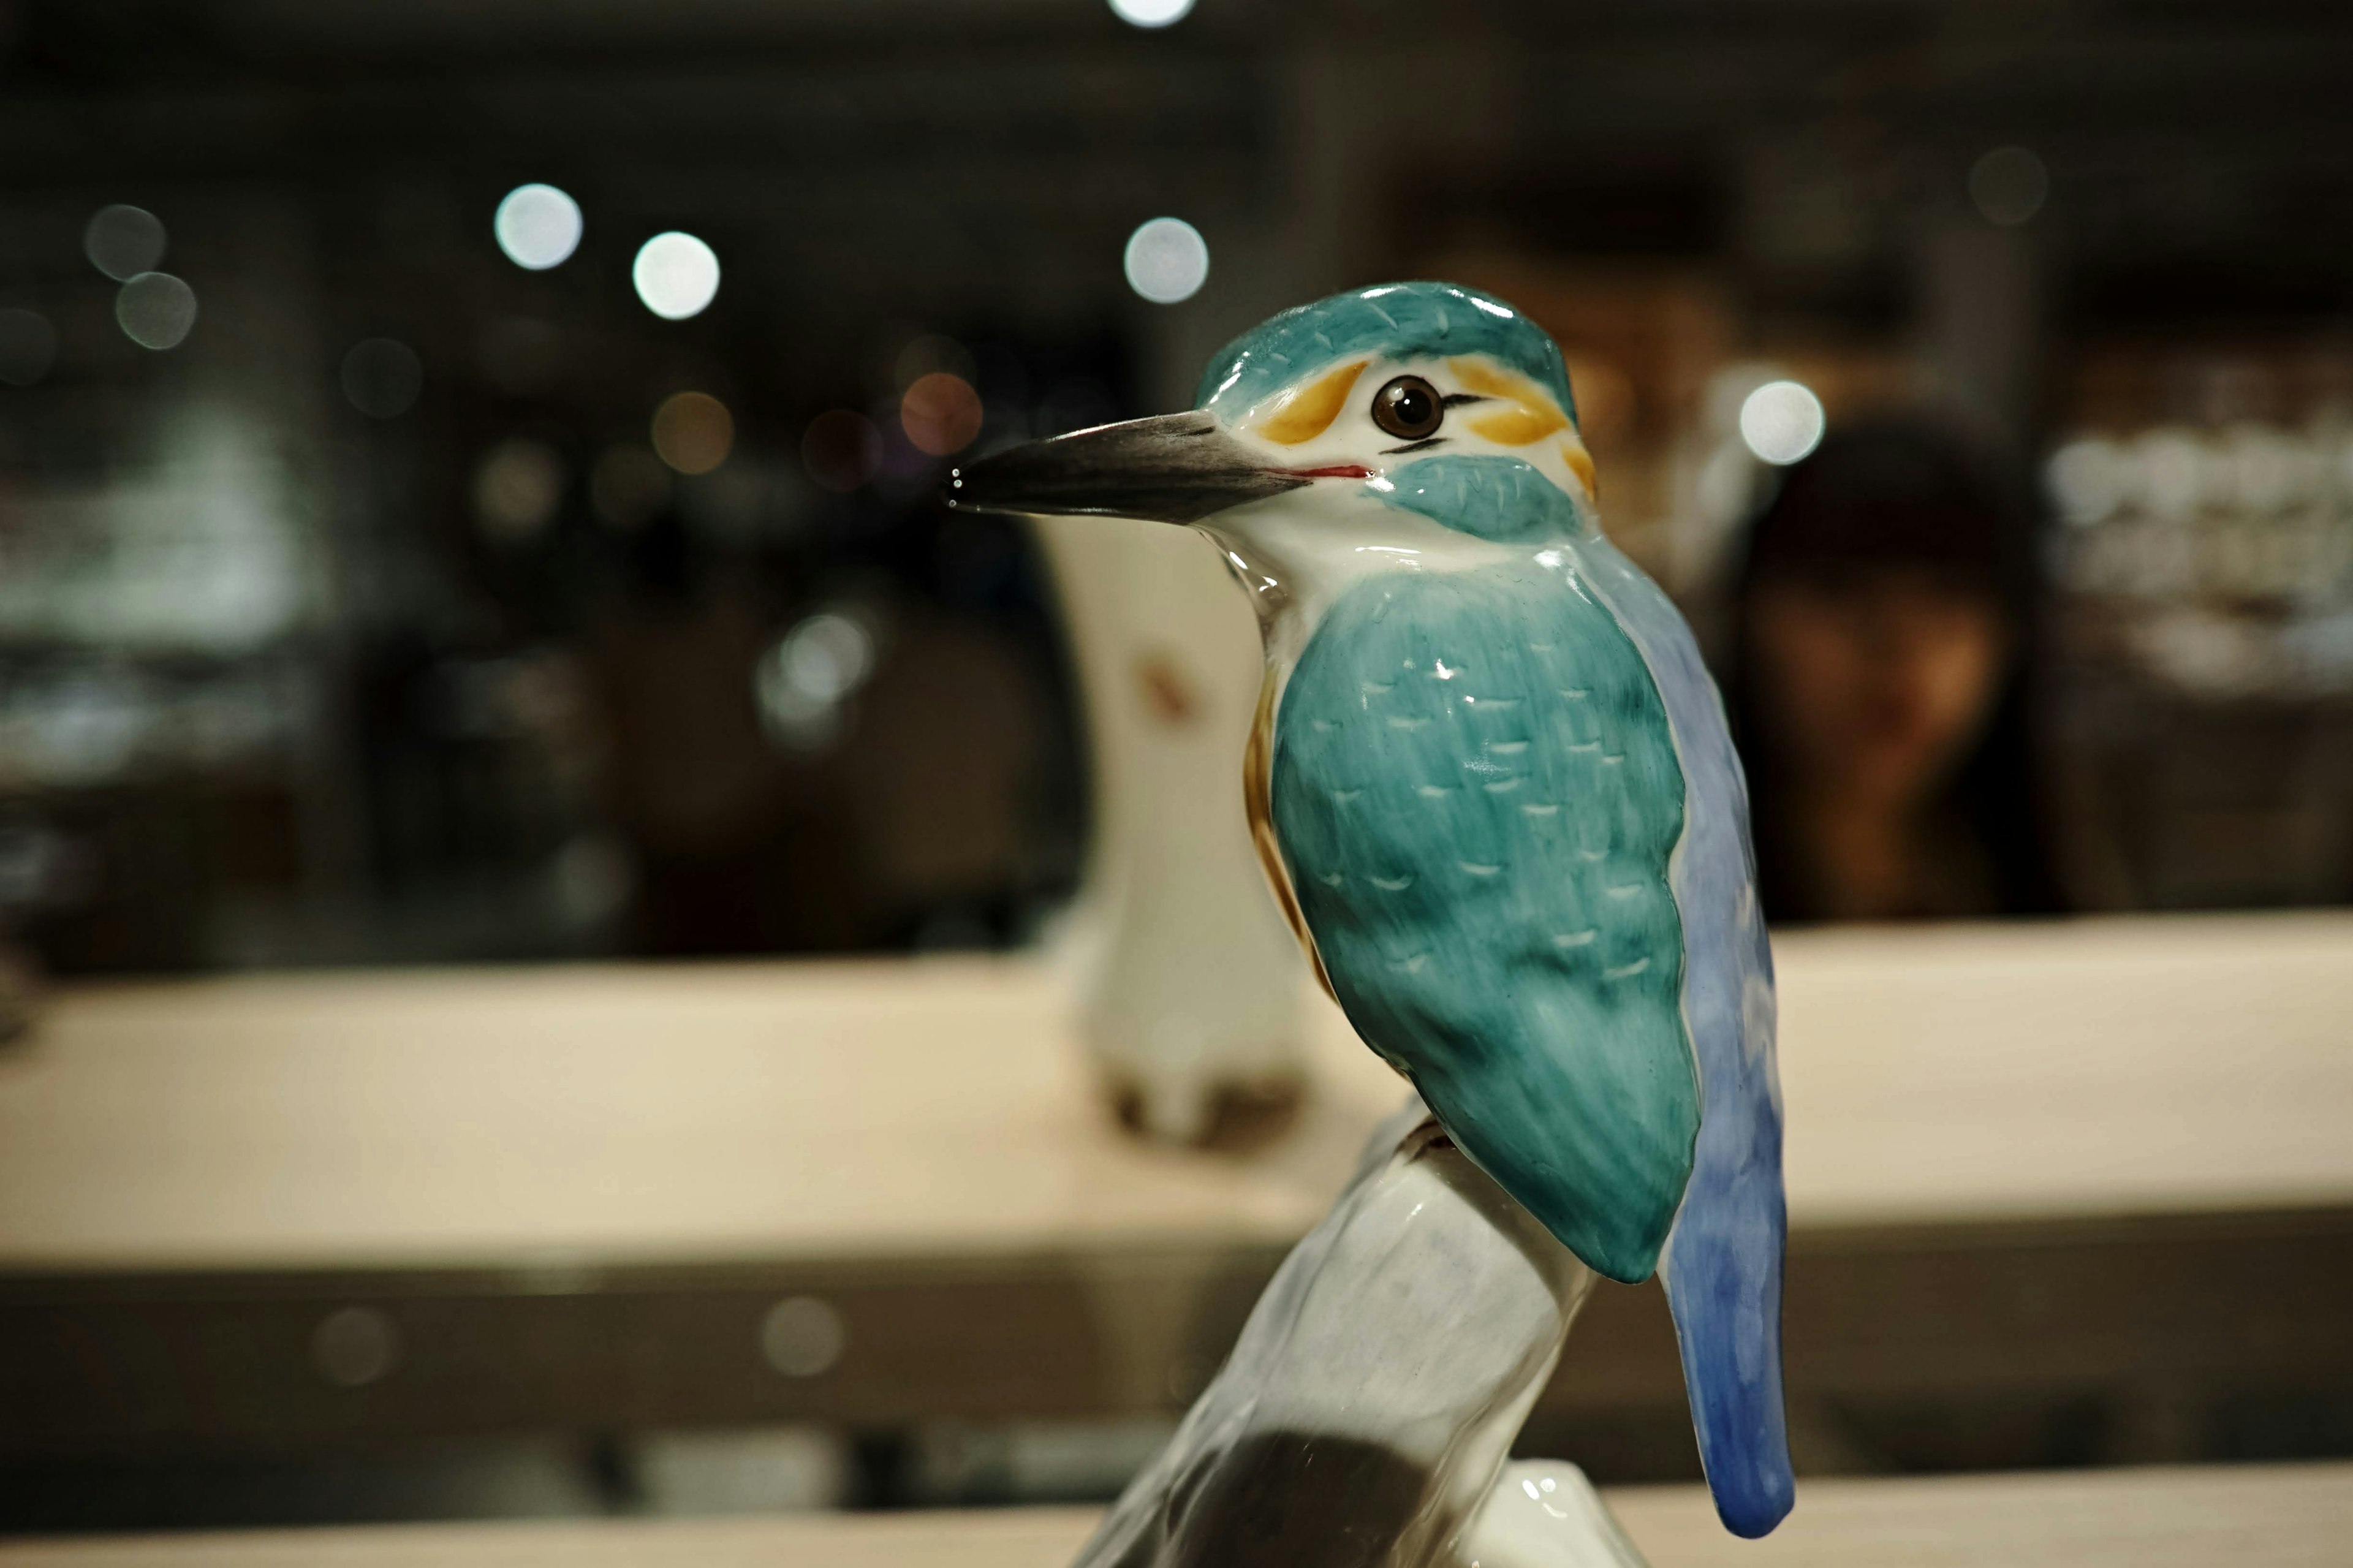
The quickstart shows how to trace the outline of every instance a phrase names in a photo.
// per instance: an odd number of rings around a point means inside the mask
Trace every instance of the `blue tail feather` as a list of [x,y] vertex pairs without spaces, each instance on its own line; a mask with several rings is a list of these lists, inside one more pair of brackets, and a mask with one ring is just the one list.
[[1774,1050],[1775,1012],[1770,949],[1757,902],[1746,826],[1746,786],[1718,699],[1686,626],[1659,589],[1598,537],[1582,547],[1596,583],[1642,651],[1670,712],[1686,780],[1688,833],[1677,854],[1673,877],[1686,952],[1683,1005],[1701,1085],[1702,1116],[1692,1173],[1662,1261],[1704,1464],[1723,1521],[1736,1535],[1767,1534],[1788,1512],[1795,1496],[1782,1410],[1779,1318],[1786,1218],[1781,1174],[1781,1122]]
[[1768,1108],[1741,1131],[1751,1146],[1737,1162],[1701,1160],[1662,1264],[1704,1466],[1720,1517],[1731,1532],[1750,1539],[1767,1534],[1788,1513],[1794,1500],[1794,1484],[1784,1422],[1780,1353],[1780,1301],[1785,1218],[1779,1171],[1779,1126]]

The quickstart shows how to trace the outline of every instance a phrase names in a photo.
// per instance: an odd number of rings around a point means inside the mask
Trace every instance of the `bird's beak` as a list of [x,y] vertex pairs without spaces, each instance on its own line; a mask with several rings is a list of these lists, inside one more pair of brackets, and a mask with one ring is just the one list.
[[1365,477],[1365,470],[1292,469],[1268,467],[1208,413],[1197,411],[1127,421],[1025,444],[953,470],[942,495],[951,508],[992,512],[1118,517],[1189,524],[1230,508],[1298,489],[1321,477]]

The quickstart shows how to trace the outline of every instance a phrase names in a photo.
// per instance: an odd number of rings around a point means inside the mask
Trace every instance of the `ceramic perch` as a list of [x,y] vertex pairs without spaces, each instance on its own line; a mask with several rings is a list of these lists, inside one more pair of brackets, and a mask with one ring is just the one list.
[[1229,1363],[1086,1552],[1088,1568],[1620,1563],[1630,1555],[1574,1471],[1506,1472],[1504,1460],[1592,1275],[1631,1282],[1663,1274],[1707,1478],[1725,1527],[1745,1537],[1770,1531],[1792,1504],[1778,1368],[1783,1210],[1771,963],[1755,892],[1744,784],[1716,694],[1679,614],[1597,528],[1593,477],[1559,350],[1503,300],[1454,285],[1407,282],[1344,294],[1276,316],[1219,353],[1191,412],[1082,431],[986,458],[950,479],[958,507],[1188,524],[1210,535],[1258,612],[1266,668],[1242,791],[1261,862],[1307,956],[1365,1042],[1409,1079],[1423,1104],[1388,1130],[1328,1219],[1284,1264]]

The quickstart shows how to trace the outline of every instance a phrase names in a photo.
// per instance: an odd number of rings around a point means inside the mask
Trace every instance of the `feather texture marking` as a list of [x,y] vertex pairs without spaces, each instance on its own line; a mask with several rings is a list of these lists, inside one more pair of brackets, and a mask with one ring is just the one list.
[[[1687,1187],[1661,1260],[1705,1471],[1723,1522],[1737,1535],[1764,1535],[1788,1513],[1795,1495],[1783,1411],[1780,1359],[1781,1279],[1786,1226],[1781,1168],[1781,1117],[1775,1057],[1775,998],[1769,948],[1756,893],[1744,781],[1718,698],[1686,626],[1666,596],[1588,521],[1582,507],[1526,464],[1497,456],[1429,458],[1401,469],[1388,500],[1468,533],[1500,542],[1557,542],[1532,557],[1537,563],[1568,563],[1635,647],[1664,708],[1683,775],[1684,831],[1670,863],[1672,891],[1683,926],[1682,1006],[1701,1087],[1702,1121]],[[1589,695],[1570,682],[1557,695],[1577,701]]]
[[1669,862],[1683,832],[1683,784],[1665,712],[1634,645],[1571,571],[1515,563],[1451,573],[1388,574],[1356,584],[1324,617],[1284,690],[1276,729],[1271,798],[1276,835],[1334,991],[1364,1039],[1408,1075],[1467,1153],[1592,1268],[1621,1281],[1648,1278],[1684,1190],[1699,1126],[1698,1086],[1681,1009],[1682,935]]

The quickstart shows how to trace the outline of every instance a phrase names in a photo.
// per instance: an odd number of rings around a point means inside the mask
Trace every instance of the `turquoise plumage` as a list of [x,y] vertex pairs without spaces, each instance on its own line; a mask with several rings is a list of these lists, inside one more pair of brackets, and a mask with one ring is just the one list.
[[1766,1534],[1788,1512],[1794,1492],[1782,1415],[1778,1304],[1785,1230],[1769,954],[1755,893],[1745,790],[1718,700],[1685,626],[1662,594],[1587,521],[1572,500],[1523,462],[1487,457],[1427,458],[1398,469],[1384,500],[1479,538],[1539,546],[1512,566],[1360,584],[1327,613],[1291,677],[1278,721],[1271,808],[1298,900],[1335,994],[1364,1039],[1405,1072],[1465,1152],[1593,1268],[1623,1282],[1648,1279],[1671,1240],[1679,1243],[1666,1279],[1707,1475],[1726,1526],[1743,1536]]
[[1465,1151],[1594,1268],[1624,1281],[1649,1278],[1684,1190],[1700,1119],[1696,1079],[1678,1003],[1683,958],[1667,863],[1683,827],[1683,780],[1660,700],[1633,645],[1568,567],[1529,563],[1442,574],[1397,574],[1359,583],[1327,613],[1286,687],[1277,725],[1271,784],[1272,817],[1301,907],[1338,999],[1366,1042],[1407,1075]]

